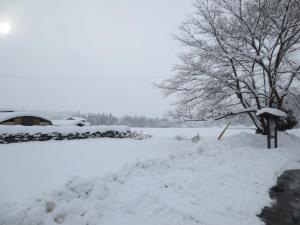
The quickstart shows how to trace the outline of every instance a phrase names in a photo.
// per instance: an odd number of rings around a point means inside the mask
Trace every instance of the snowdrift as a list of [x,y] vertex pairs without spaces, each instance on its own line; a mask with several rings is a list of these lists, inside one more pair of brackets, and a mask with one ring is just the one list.
[[[251,134],[246,132],[242,132],[237,135],[230,136],[225,138],[223,142],[225,144],[231,147],[240,147],[255,148],[259,148],[263,149],[267,147],[267,137],[264,135],[259,135]],[[297,135],[279,132],[278,133],[278,143],[279,147],[284,147],[291,148],[296,146],[300,144],[300,139]]]

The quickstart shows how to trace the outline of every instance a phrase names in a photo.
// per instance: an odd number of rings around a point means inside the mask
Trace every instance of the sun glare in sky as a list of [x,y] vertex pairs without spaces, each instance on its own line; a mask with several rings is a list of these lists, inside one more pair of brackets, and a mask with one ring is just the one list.
[[1,20],[0,18],[0,34],[2,35],[6,35],[10,33],[11,31],[11,25],[9,21],[7,20]]

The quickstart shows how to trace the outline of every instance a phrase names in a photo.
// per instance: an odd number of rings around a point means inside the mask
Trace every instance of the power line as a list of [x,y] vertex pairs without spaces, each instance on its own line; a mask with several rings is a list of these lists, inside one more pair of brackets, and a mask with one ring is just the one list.
[[27,75],[0,75],[0,78],[17,79],[54,79],[77,80],[102,80],[117,80],[117,79],[122,80],[126,80],[145,79],[152,79],[161,78],[166,79],[169,77],[165,76],[47,76]]

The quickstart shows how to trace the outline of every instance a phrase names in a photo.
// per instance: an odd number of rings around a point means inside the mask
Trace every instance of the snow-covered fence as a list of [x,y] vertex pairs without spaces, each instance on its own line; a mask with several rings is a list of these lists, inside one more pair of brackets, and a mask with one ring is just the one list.
[[0,126],[0,144],[16,143],[20,142],[37,141],[60,140],[72,140],[76,139],[99,138],[107,137],[110,138],[129,138],[134,137],[135,134],[131,132],[130,127],[116,126],[102,126],[80,127],[69,127],[55,127],[51,126],[43,127],[34,126],[36,127],[12,126]]

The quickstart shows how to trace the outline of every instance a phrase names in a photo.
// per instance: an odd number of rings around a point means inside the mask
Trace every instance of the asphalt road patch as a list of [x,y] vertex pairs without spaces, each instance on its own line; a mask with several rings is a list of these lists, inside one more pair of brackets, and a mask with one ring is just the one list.
[[258,216],[268,225],[300,225],[300,170],[287,170],[279,177],[276,185],[270,189],[270,197],[274,200],[274,204],[270,207],[265,207],[262,211]]

